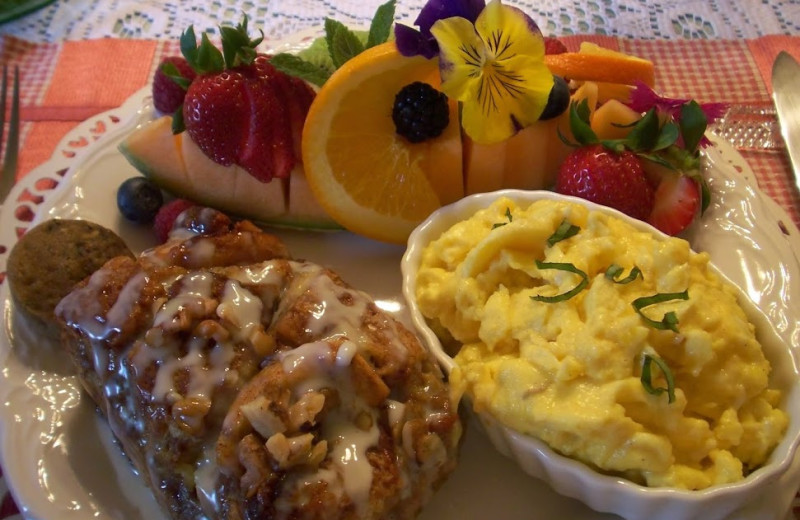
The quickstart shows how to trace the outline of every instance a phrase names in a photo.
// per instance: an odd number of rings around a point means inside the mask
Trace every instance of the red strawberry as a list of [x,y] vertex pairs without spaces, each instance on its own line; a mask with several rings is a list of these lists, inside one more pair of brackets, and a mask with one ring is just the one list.
[[163,59],[159,65],[155,73],[152,86],[153,102],[156,109],[160,112],[166,114],[172,114],[180,107],[184,100],[186,90],[178,84],[164,72],[163,67],[167,64],[171,64],[177,69],[181,76],[192,82],[197,75],[185,58],[178,56],[171,56]]
[[153,229],[160,244],[166,242],[173,227],[173,225],[178,216],[188,208],[195,206],[193,202],[183,199],[174,199],[161,207],[155,217],[153,225]]
[[698,213],[701,201],[700,189],[697,182],[689,177],[678,173],[664,175],[655,191],[653,208],[647,220],[652,225],[663,232],[670,235],[676,235],[689,226]]
[[[203,39],[199,48],[189,49],[182,44],[193,68],[205,72],[193,81],[187,92],[183,109],[184,123],[190,137],[209,158],[223,165],[238,164],[259,181],[268,182],[274,177],[287,178],[297,161],[293,141],[293,97],[290,79],[269,64],[269,57],[256,54],[255,49],[262,39],[251,40],[247,34],[247,19],[239,26],[221,31],[225,54],[221,53],[207,38]],[[300,115],[304,121],[307,106]]]
[[557,179],[555,190],[560,193],[579,197],[614,208],[632,217],[643,220],[649,216],[653,207],[653,190],[644,173],[640,159],[630,151],[616,152],[608,149],[599,144],[580,147],[571,152],[562,164]]
[[545,47],[545,54],[559,54],[568,52],[567,48],[563,42],[557,38],[553,37],[547,37],[544,39]]
[[241,143],[246,139],[245,133],[248,129],[251,111],[248,90],[245,85],[248,80],[242,70],[227,70],[222,72],[201,75],[194,80],[187,91],[183,107],[184,124],[190,137],[207,156],[218,163],[227,166],[237,162]]

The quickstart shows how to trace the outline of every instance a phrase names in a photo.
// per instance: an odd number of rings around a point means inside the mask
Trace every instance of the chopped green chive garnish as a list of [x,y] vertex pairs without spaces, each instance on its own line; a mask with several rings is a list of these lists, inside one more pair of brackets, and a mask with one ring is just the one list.
[[538,295],[529,297],[533,300],[548,303],[554,303],[568,300],[585,288],[588,283],[588,275],[584,272],[576,268],[573,264],[567,263],[553,263],[536,260],[536,267],[543,270],[550,269],[572,272],[582,277],[582,281],[572,289],[564,293],[552,296],[546,296]]
[[511,213],[510,208],[506,208],[505,215],[508,220],[508,222],[497,223],[493,224],[492,229],[493,229],[504,226],[509,223],[513,222],[513,218]]
[[[643,361],[642,370],[640,379],[642,384],[646,391],[652,395],[659,395],[666,391],[668,395],[668,403],[672,404],[675,400],[675,387],[673,375],[669,367],[663,359],[646,354],[644,354]],[[667,387],[653,387],[652,382],[651,366],[653,362],[657,365],[666,379]]]
[[565,218],[556,230],[547,240],[548,246],[552,247],[556,243],[571,237],[577,234],[580,230],[579,226],[572,225]]
[[645,320],[645,322],[654,328],[661,330],[671,330],[677,333],[678,331],[677,327],[678,321],[676,314],[672,311],[666,313],[660,322],[645,316],[642,312],[642,308],[656,304],[676,300],[688,300],[688,290],[677,293],[661,293],[651,296],[638,298],[631,303],[637,313]]
[[611,264],[605,273],[605,278],[606,278],[618,284],[629,284],[637,278],[643,278],[641,271],[637,266],[634,266],[625,278],[619,279],[617,278],[623,273],[624,269],[616,264]]

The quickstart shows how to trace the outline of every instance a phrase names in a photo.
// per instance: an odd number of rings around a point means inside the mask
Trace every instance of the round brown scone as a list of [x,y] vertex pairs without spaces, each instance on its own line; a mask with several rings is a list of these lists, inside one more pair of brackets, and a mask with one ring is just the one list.
[[95,223],[83,220],[63,219],[50,219],[27,231],[19,240],[9,254],[6,275],[10,292],[17,309],[27,317],[35,319],[51,331],[58,330],[53,311],[57,303],[78,283],[101,267],[106,261],[118,256],[133,257],[133,253],[116,233]]

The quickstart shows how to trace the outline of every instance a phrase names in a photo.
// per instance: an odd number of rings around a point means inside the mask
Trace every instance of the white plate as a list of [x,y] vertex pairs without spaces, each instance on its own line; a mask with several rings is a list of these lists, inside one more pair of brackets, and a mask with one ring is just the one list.
[[[45,520],[126,519],[164,520],[153,499],[118,450],[103,419],[98,416],[88,397],[82,395],[76,378],[68,374],[56,349],[42,342],[15,321],[5,285],[0,290],[0,305],[5,325],[0,335],[0,454],[6,479],[25,517]],[[747,163],[731,146],[716,139],[716,146],[708,152],[709,175],[714,193],[713,206],[688,235],[695,249],[709,251],[715,263],[767,313],[787,341],[800,353],[800,324],[789,306],[800,301],[800,235],[788,215],[758,189]],[[20,231],[51,217],[85,218],[120,232],[134,251],[152,245],[150,230],[137,228],[121,219],[114,204],[117,185],[137,173],[117,151],[118,142],[140,123],[153,117],[145,88],[119,108],[91,118],[69,133],[57,148],[52,159],[24,178],[13,190],[0,215],[0,272],[4,272],[7,254]],[[592,511],[575,500],[557,495],[544,483],[528,476],[494,450],[475,422],[469,420],[459,467],[422,513],[420,519],[562,519],[597,520],[615,518]],[[372,294],[381,305],[408,323],[401,294],[400,259],[405,249],[367,240],[345,232],[305,233],[277,230],[296,257],[306,258],[336,269],[349,283]],[[733,516],[738,519],[786,518],[800,482],[800,458],[769,494]],[[23,192],[30,201],[18,202]]]

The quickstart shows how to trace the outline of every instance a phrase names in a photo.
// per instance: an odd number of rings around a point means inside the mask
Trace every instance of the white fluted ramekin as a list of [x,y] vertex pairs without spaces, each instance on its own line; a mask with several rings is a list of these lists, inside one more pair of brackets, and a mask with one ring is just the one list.
[[[770,383],[784,393],[783,409],[789,413],[790,421],[786,434],[764,465],[739,482],[696,491],[646,487],[618,477],[601,474],[582,463],[558,454],[543,442],[504,426],[486,412],[477,414],[487,434],[499,452],[515,460],[524,471],[547,482],[558,493],[580,500],[597,511],[614,513],[627,519],[668,520],[682,519],[715,520],[725,518],[757,498],[791,467],[800,439],[800,378],[793,348],[783,339],[764,313],[739,289],[738,298],[749,319],[755,324],[758,338],[773,368]],[[542,199],[569,200],[623,219],[639,229],[648,231],[661,240],[667,237],[648,225],[614,210],[579,199],[545,191],[504,190],[470,196],[436,211],[411,234],[401,266],[403,277],[403,291],[415,328],[448,374],[454,366],[454,361],[444,350],[441,343],[420,312],[415,300],[416,275],[424,248],[454,224],[468,218],[500,197],[508,197],[523,207]],[[724,280],[731,281],[713,264],[712,269]]]

